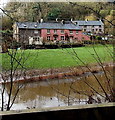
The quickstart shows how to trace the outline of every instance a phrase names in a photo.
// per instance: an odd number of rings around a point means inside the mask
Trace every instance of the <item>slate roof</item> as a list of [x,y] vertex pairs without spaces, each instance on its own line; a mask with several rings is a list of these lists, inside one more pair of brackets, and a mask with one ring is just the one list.
[[97,26],[100,25],[104,25],[102,21],[101,20],[97,21],[80,21],[78,20],[73,22],[78,22],[76,23],[81,26],[84,25],[88,25],[86,26],[90,25],[88,26],[93,25]]
[[41,23],[35,22],[17,22],[18,27],[22,29],[26,29],[24,28],[29,29],[64,29],[77,30],[81,30],[83,29],[79,26],[72,23],[67,23],[63,24],[59,22],[52,23],[50,22],[45,22]]

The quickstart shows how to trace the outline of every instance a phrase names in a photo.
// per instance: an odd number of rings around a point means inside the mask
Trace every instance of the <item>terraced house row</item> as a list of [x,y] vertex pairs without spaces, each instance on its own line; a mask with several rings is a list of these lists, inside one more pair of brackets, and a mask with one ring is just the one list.
[[67,21],[61,20],[63,21],[57,21],[43,22],[42,18],[41,21],[42,22],[18,22],[14,23],[13,28],[13,38],[18,42],[25,43],[23,44],[30,45],[34,44],[36,45],[40,45],[48,43],[60,43],[58,42],[64,43],[68,43],[68,42],[72,43],[76,43],[81,42],[86,40],[90,40],[90,36],[86,33],[93,33],[97,34],[98,33],[102,34],[104,31],[104,25],[102,21],[101,20],[97,21],[87,21],[89,20],[83,21]]

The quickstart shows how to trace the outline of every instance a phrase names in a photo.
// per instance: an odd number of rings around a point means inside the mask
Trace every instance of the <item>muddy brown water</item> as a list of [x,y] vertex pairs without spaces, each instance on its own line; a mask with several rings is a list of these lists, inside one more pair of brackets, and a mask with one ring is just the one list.
[[[103,103],[104,101],[101,96],[101,95],[104,96],[103,90],[101,88],[95,78],[92,74],[87,73],[87,74],[83,76],[79,76],[69,77],[62,79],[58,80],[60,79],[49,80],[36,82],[24,83],[22,88],[20,90],[13,106],[12,109],[15,110],[25,109],[38,108],[52,107],[63,106],[74,105],[87,104],[88,98],[89,95],[101,97]],[[100,71],[101,72],[95,73],[95,74],[98,79],[102,85],[105,91],[109,94],[109,89],[104,72]],[[110,69],[106,71],[107,75],[108,78],[111,79],[111,87],[112,85],[112,70],[110,67]],[[16,92],[17,87],[16,87],[18,83],[15,83],[13,90],[12,98],[13,98]],[[7,85],[7,89],[9,92],[9,85]],[[7,90],[6,93],[6,99],[8,98],[7,94]],[[91,85],[92,87],[92,88],[90,87]],[[95,90],[96,92],[93,91]]]

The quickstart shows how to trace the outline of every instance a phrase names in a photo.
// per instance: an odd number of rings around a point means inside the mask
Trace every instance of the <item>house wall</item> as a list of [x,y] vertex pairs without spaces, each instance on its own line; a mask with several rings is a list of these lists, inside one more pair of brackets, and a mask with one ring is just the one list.
[[[29,45],[30,41],[29,43],[30,39],[33,41],[33,37],[38,36],[43,39],[41,40],[45,42],[55,41],[67,41],[66,37],[66,33],[69,37],[69,42],[73,42],[76,43],[83,40],[90,40],[90,37],[86,35],[85,36],[81,30],[77,30],[77,33],[76,30],[71,30],[65,29],[63,34],[61,31],[61,30],[58,29],[55,34],[53,29],[49,31],[51,32],[49,33],[47,33],[47,29],[40,29],[42,30],[34,29],[30,29],[24,28],[26,29],[20,29],[16,26],[14,26],[14,34],[16,40],[18,40],[16,41],[21,43],[24,44]],[[57,35],[57,40],[54,40],[54,35]],[[47,38],[49,35],[50,37],[50,38],[48,41]],[[62,40],[61,36],[62,37],[63,35],[64,39],[65,40]],[[70,31],[73,31],[71,34]]]
[[29,44],[29,37],[41,36],[40,35],[40,30],[32,29],[20,29],[19,32],[19,41],[22,43]]
[[[104,33],[104,26],[102,24],[101,26],[97,25],[90,25],[92,26],[86,25],[88,26],[81,26],[84,32],[89,32],[89,31],[93,33]],[[100,30],[101,30],[101,31],[100,32]]]
[[18,43],[19,41],[19,29],[16,23],[13,25],[13,39],[17,41]]
[[[65,34],[67,34],[71,40],[71,37],[74,41],[75,43],[75,39],[77,41],[82,41],[83,39],[86,40],[90,40],[90,37],[86,35],[83,34],[81,30],[77,31],[77,32],[76,34],[76,30],[69,30],[65,29],[63,34],[62,32],[61,34],[61,30],[57,30],[56,34],[55,32],[54,34],[54,30],[50,30],[50,33],[47,33],[47,29],[42,29],[41,32],[41,38],[42,36],[44,40],[47,41],[49,40],[47,40],[48,35],[49,37],[50,35],[50,39],[49,42],[50,40],[53,41],[54,41],[54,37],[55,33],[57,36],[57,40],[55,41],[61,41],[61,36],[64,36],[64,41],[65,39]],[[73,31],[73,33],[70,33],[70,31]],[[73,39],[72,37],[73,35]]]

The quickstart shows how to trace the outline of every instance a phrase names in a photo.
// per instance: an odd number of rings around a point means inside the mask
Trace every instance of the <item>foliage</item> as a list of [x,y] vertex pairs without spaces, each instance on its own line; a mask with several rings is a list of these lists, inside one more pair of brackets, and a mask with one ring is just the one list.
[[[88,68],[88,64],[93,64],[98,63],[103,70],[104,73],[105,71],[102,64],[105,62],[112,61],[113,56],[112,46],[104,45],[95,46],[97,45],[90,46],[89,44],[89,46],[77,48],[58,49],[48,50],[47,49],[41,50],[23,50],[11,49],[7,52],[9,53],[0,54],[2,57],[2,67],[4,71],[5,75],[5,77],[1,72],[1,75],[5,78],[8,73],[7,81],[8,80],[10,80],[10,88],[8,92],[8,97],[7,110],[10,110],[21,87],[19,83],[17,86],[18,88],[14,98],[13,97],[13,101],[11,101],[12,92],[14,84],[12,83],[15,77],[18,81],[18,77],[15,75],[16,71],[21,70],[21,73],[20,77],[25,75],[24,73],[26,69],[30,69],[61,68],[73,66],[80,66],[80,67],[84,65],[90,72],[90,68]],[[111,11],[112,10],[112,4],[110,3],[81,3],[79,4],[87,6],[87,10],[86,7],[84,7],[77,6],[74,4],[64,3],[57,4],[59,3],[22,3],[19,2],[15,3],[10,3],[4,8],[5,12],[3,13],[7,13],[8,19],[4,15],[4,26],[4,30],[11,29],[12,29],[11,24],[15,21],[37,21],[42,18],[47,20],[47,17],[50,12],[50,16],[54,18],[58,17],[62,19],[66,19],[66,20],[71,18],[79,20],[82,19],[82,20],[86,18],[87,16],[92,18],[90,19],[94,21],[94,17],[98,17],[96,18],[103,17],[98,14],[101,10],[109,10],[111,14],[106,16],[105,12],[104,15],[103,20],[105,20],[104,18],[107,18],[104,22],[106,26],[107,33],[112,33],[113,27],[110,23],[110,22],[114,23],[114,11]],[[96,78],[95,74],[93,74],[93,75],[98,83],[99,83],[99,87],[105,95],[105,98],[110,101],[114,101],[113,98],[114,98],[113,94],[114,94],[109,83],[110,81],[106,75],[106,73],[105,72],[105,76],[107,80],[107,85],[109,89],[112,94],[107,94],[104,88],[100,83],[100,79]],[[2,90],[1,88],[2,94],[2,106],[1,110],[4,110],[4,99],[5,87],[6,87],[4,83]],[[68,104],[69,102],[70,92],[69,90],[68,99]],[[6,84],[6,79],[4,81]],[[10,21],[9,18],[10,18],[12,19]],[[111,100],[111,96],[113,97]],[[23,68],[24,71],[22,71]],[[90,87],[93,88],[93,86]],[[96,38],[99,39],[101,38]],[[93,96],[88,96],[91,97]]]
[[58,8],[54,8],[51,12],[49,12],[48,16],[47,14],[47,19],[50,20],[54,20],[59,17],[59,16],[61,12]]
[[28,3],[24,2],[24,3],[16,2],[12,3],[8,3],[5,9],[12,18],[13,16],[13,21],[7,17],[5,15],[3,18],[3,28],[6,29],[12,29],[12,25],[14,21],[39,21],[42,17],[44,20],[45,21],[50,20],[54,20],[57,18],[62,20],[62,19],[66,20],[70,20],[71,18],[74,20],[86,20],[84,19],[93,20],[98,20],[98,19],[103,17],[103,20],[105,24],[105,33],[110,34],[112,34],[113,29],[112,31],[109,27],[108,29],[108,25],[110,25],[105,19],[112,21],[114,25],[114,20],[113,16],[114,16],[113,4],[111,3],[101,2],[103,3],[88,3],[90,2],[83,3],[79,3],[79,5],[83,5],[87,6],[92,9],[96,12],[100,14],[102,16],[100,16],[92,11],[92,10],[84,8],[86,7],[81,7],[74,4],[64,3],[52,3],[44,2],[40,3],[36,2]]
[[12,28],[13,21],[7,16],[3,16],[2,19],[2,30],[8,30],[6,29],[11,30]]
[[107,17],[105,16],[109,15],[110,11],[108,10],[100,10],[100,13],[102,17]]
[[[112,15],[109,15],[105,17],[107,19],[105,22],[105,32],[109,34],[115,35],[114,26],[111,25],[108,21],[111,21],[112,22],[112,24],[115,24],[115,16]],[[109,20],[107,21],[107,20]]]
[[93,20],[97,20],[96,16],[93,14],[91,14],[87,16],[86,15],[85,19],[93,21]]
[[115,10],[111,10],[110,13],[110,15],[115,16]]

